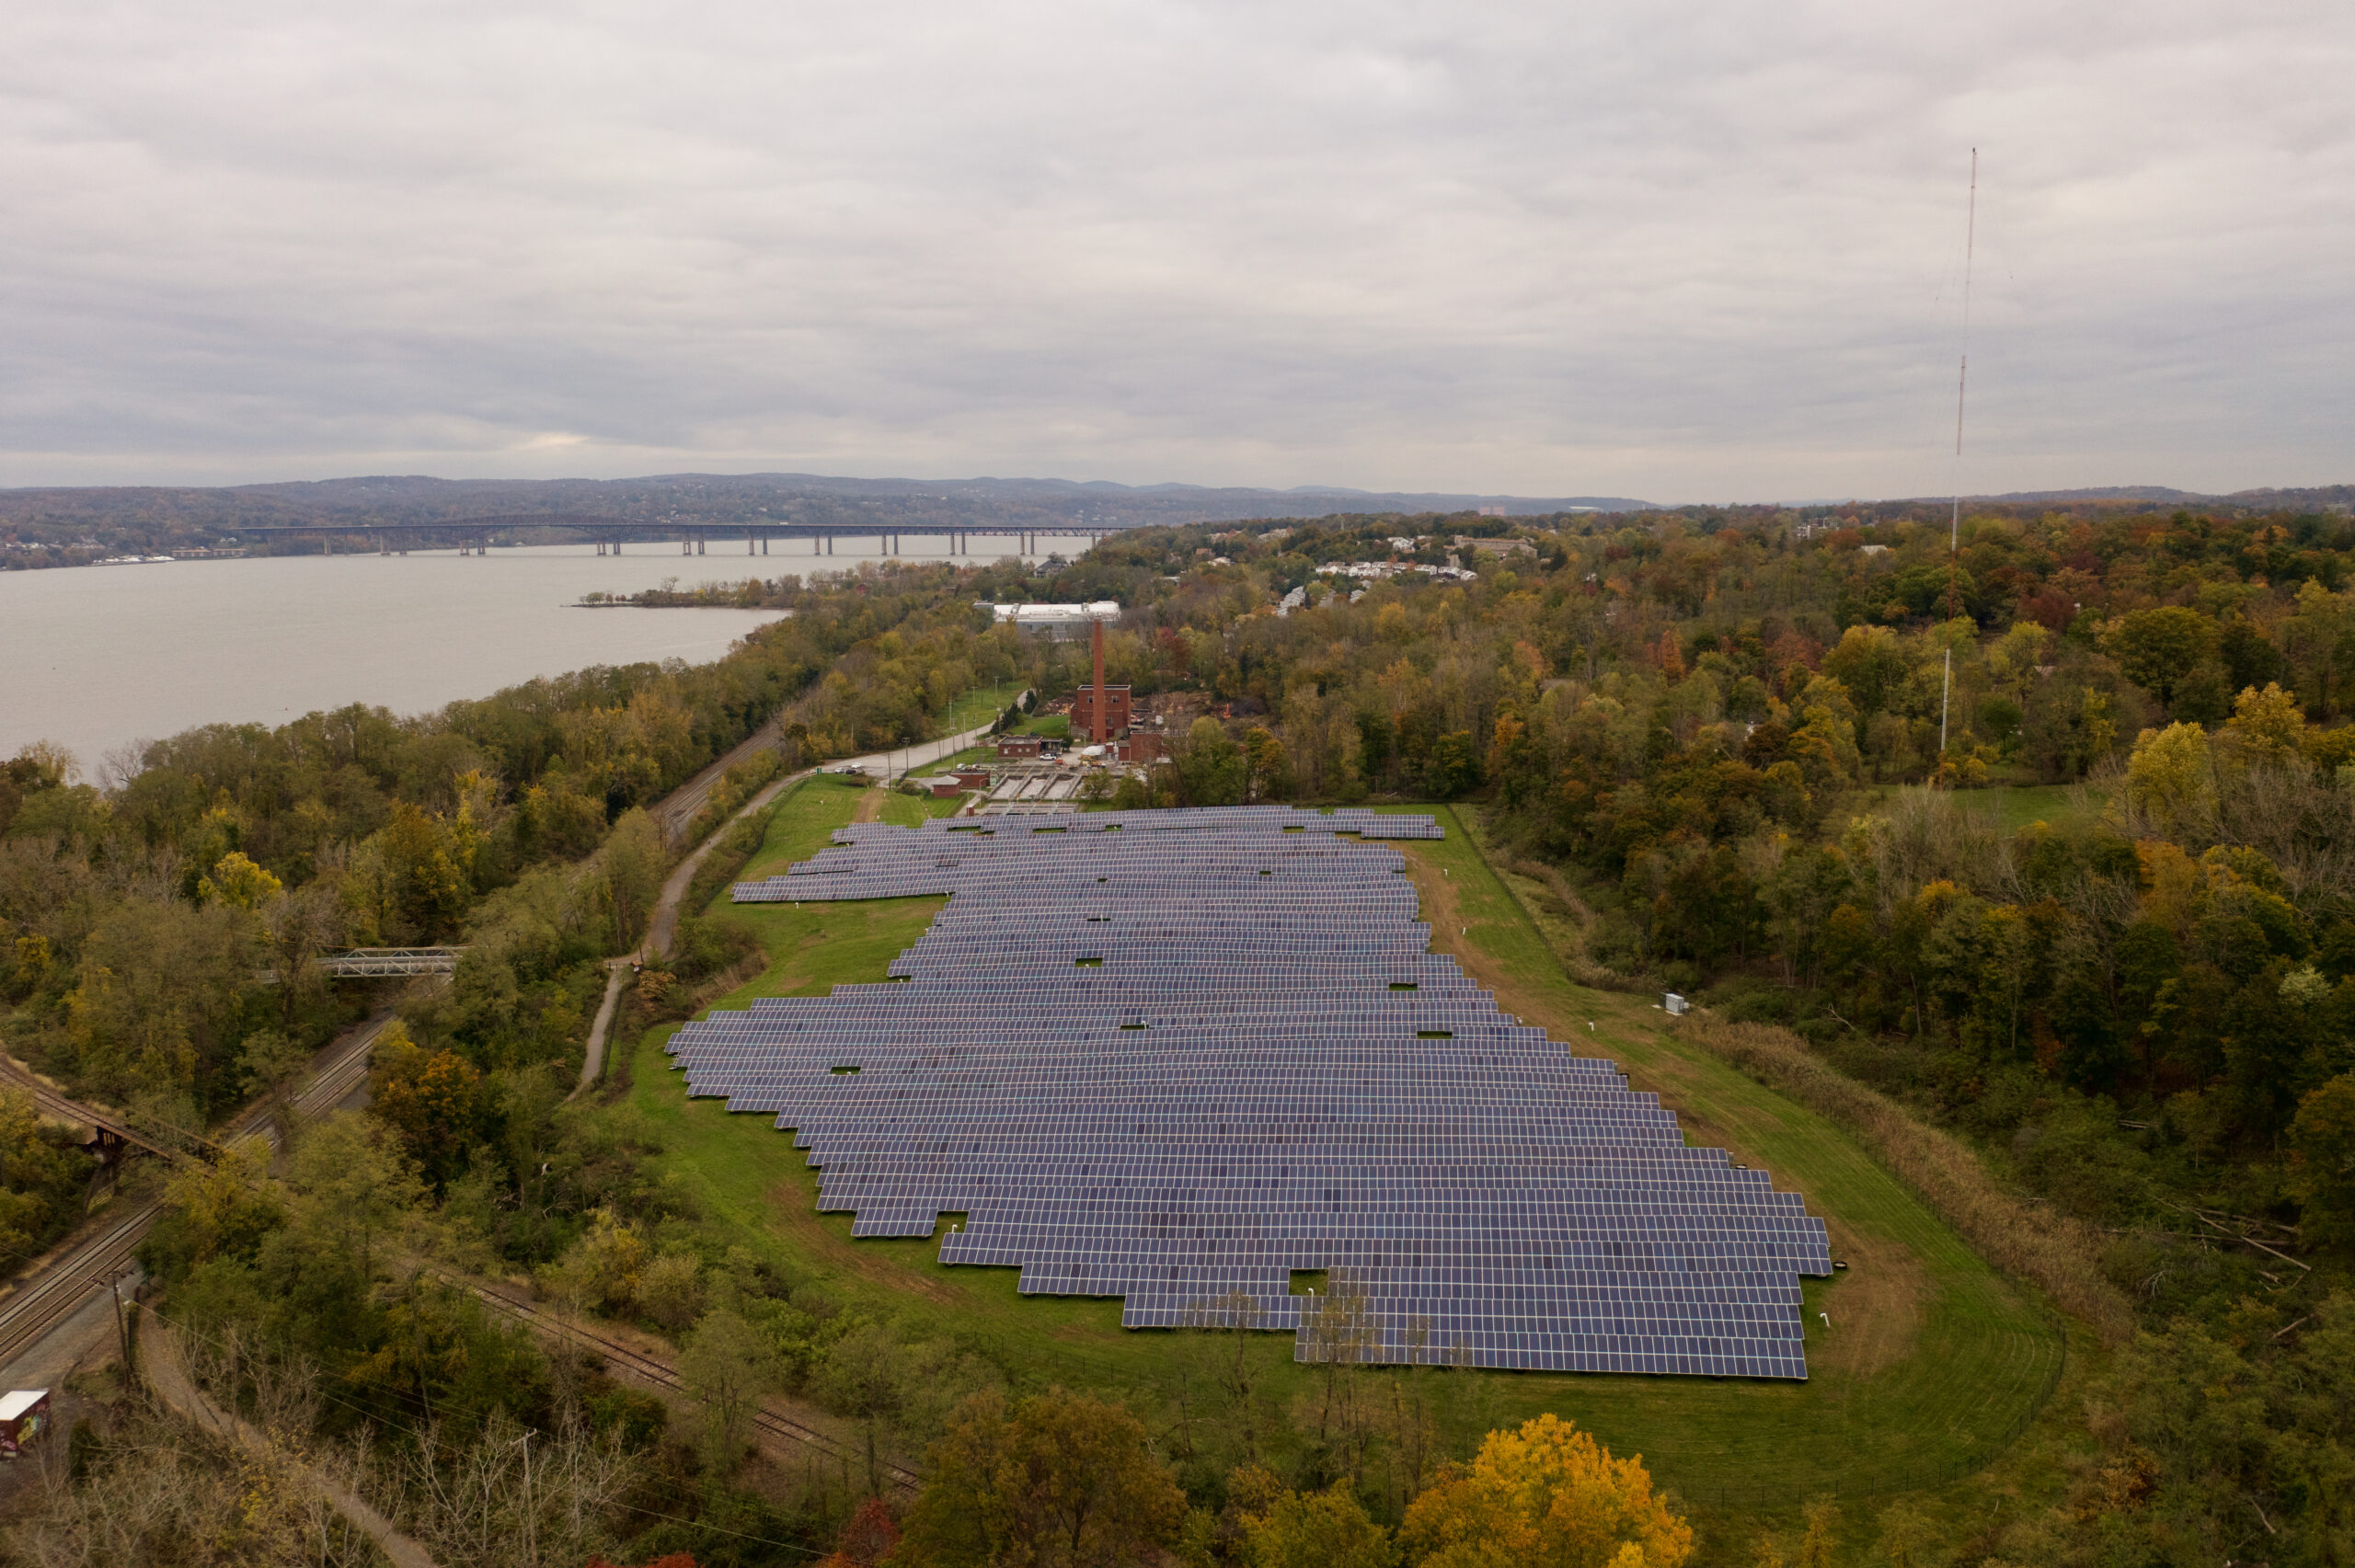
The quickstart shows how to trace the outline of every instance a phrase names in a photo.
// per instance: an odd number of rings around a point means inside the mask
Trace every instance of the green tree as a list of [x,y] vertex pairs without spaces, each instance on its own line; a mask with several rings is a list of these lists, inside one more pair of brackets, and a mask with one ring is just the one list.
[[2173,704],[2178,686],[2217,651],[2218,629],[2212,621],[2197,612],[2178,605],[2130,612],[2104,637],[2104,647],[2126,675],[2165,704]]
[[1459,730],[1441,735],[1434,741],[1425,771],[1427,787],[1437,799],[1452,800],[1478,786],[1480,780],[1479,756],[1469,731]]
[[747,1426],[762,1398],[775,1386],[774,1360],[763,1337],[735,1311],[720,1307],[706,1313],[684,1340],[678,1363],[683,1389],[703,1404],[706,1458],[728,1470],[741,1452]]
[[1246,773],[1246,795],[1254,800],[1280,799],[1290,793],[1290,764],[1282,743],[1264,727],[1253,726],[1246,733],[1243,746]]
[[91,1162],[70,1145],[63,1129],[43,1127],[29,1092],[0,1084],[0,1267],[9,1267],[34,1254],[80,1216],[82,1196]]
[[831,1345],[813,1382],[813,1390],[831,1406],[860,1422],[866,1449],[869,1493],[879,1495],[882,1488],[879,1436],[908,1402],[909,1360],[901,1341],[881,1326],[867,1322],[850,1330]]
[[906,1533],[895,1560],[914,1568],[971,1568],[1017,1562],[1042,1568],[1115,1568],[1155,1561],[1173,1540],[1185,1513],[1184,1495],[1151,1449],[1143,1425],[1122,1408],[1056,1388],[1011,1406],[993,1389],[969,1399],[932,1453],[931,1472],[906,1521]]
[[1215,720],[1206,717],[1196,719],[1173,758],[1184,805],[1196,807],[1234,805],[1242,802],[1248,779],[1247,763],[1241,750]]
[[323,1119],[295,1150],[288,1180],[294,1196],[290,1206],[289,1235],[295,1243],[323,1256],[342,1261],[358,1279],[373,1279],[395,1242],[412,1226],[424,1205],[425,1192],[413,1166],[381,1127],[357,1113],[340,1112]]
[[309,1066],[310,1052],[275,1029],[261,1029],[247,1035],[238,1049],[246,1093],[263,1098],[278,1121],[281,1137],[292,1137],[294,1114],[293,1090]]
[[1338,1486],[1311,1494],[1285,1493],[1249,1530],[1251,1568],[1396,1568],[1398,1550],[1386,1530],[1369,1517],[1357,1499]]
[[2355,1240],[2355,1073],[2338,1075],[2303,1097],[2290,1129],[2292,1155],[2287,1182],[2292,1193],[2304,1207],[2303,1224],[2307,1237],[2319,1242]]

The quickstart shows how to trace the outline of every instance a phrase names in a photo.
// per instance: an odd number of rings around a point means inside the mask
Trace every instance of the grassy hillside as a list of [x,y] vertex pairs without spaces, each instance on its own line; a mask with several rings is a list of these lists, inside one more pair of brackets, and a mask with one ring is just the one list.
[[[1843,1131],[1672,1037],[1648,1001],[1577,987],[1449,809],[1438,808],[1448,840],[1404,846],[1439,950],[1454,954],[1507,1009],[1587,1053],[1612,1056],[1680,1113],[1690,1142],[1725,1147],[1806,1197],[1850,1269],[1805,1287],[1810,1380],[1802,1385],[1721,1379],[1466,1372],[1441,1374],[1457,1436],[1549,1410],[1577,1419],[1620,1452],[1639,1452],[1729,1542],[1757,1511],[1782,1515],[1809,1494],[1903,1489],[1970,1469],[1998,1453],[2051,1385],[2062,1357],[2060,1333]],[[729,1116],[716,1101],[687,1101],[661,1050],[668,1028],[650,1030],[637,1045],[629,1102],[665,1144],[665,1172],[730,1241],[801,1272],[818,1272],[862,1309],[920,1331],[981,1343],[1028,1379],[1120,1391],[1146,1404],[1166,1407],[1187,1353],[1178,1334],[1122,1331],[1118,1300],[1018,1297],[1015,1271],[941,1266],[934,1241],[851,1241],[849,1216],[815,1213],[816,1175],[765,1116]],[[770,968],[720,1005],[736,1007],[759,995],[822,994],[835,982],[880,979],[890,960],[921,933],[943,900],[919,899],[735,909],[769,952]],[[765,875],[820,848],[832,830],[880,799],[886,820],[909,821],[937,803],[879,795],[822,779],[788,796],[747,875]],[[1292,1365],[1291,1336],[1269,1334],[1253,1349],[1281,1399],[1306,1397],[1311,1374]],[[1948,1493],[1957,1504],[1995,1483],[1982,1476]]]

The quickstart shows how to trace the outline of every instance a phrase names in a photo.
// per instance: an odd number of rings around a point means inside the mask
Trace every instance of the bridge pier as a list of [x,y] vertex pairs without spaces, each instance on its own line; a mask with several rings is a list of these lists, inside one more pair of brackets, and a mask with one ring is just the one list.
[[706,536],[699,532],[695,537],[695,554],[699,556],[706,553]]

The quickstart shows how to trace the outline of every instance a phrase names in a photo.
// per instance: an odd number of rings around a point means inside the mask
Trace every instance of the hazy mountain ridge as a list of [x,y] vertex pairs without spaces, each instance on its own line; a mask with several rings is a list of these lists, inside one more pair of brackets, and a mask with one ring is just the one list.
[[1343,487],[1302,486],[1289,491],[1170,484],[1139,486],[1049,478],[872,479],[788,473],[740,475],[674,474],[618,480],[449,480],[421,475],[380,475],[214,487],[48,487],[0,491],[0,532],[55,543],[88,536],[129,546],[203,541],[247,527],[320,521],[399,522],[568,512],[646,521],[650,526],[692,521],[719,527],[748,521],[959,523],[981,530],[1098,521],[1108,529],[1257,517],[1309,517],[1337,511],[1451,512],[1499,507],[1515,515],[1543,515],[1568,509],[1651,510],[1654,503],[1617,497],[1532,498],[1447,493],[1374,493]]
[[[1667,509],[1658,503],[1611,496],[1534,498],[1493,494],[1369,491],[1338,486],[1304,486],[1286,489],[989,476],[959,479],[864,478],[791,473],[729,475],[684,473],[614,480],[452,480],[426,475],[369,475],[224,486],[33,487],[0,490],[0,541],[138,552],[208,544],[248,528],[319,521],[400,524],[491,516],[574,513],[642,521],[650,529],[698,522],[718,530],[749,521],[845,525],[951,524],[984,532],[1085,522],[1114,529],[1258,518],[1313,518],[1338,512],[1423,514],[1499,509],[1511,516],[1542,516],[1575,509],[1623,512]],[[1973,502],[2017,505],[2100,503],[2273,509],[2336,509],[2355,503],[2355,485],[2296,488],[2262,488],[2212,497],[2163,486],[2117,486],[1972,496]],[[40,553],[13,552],[16,565],[40,558]]]

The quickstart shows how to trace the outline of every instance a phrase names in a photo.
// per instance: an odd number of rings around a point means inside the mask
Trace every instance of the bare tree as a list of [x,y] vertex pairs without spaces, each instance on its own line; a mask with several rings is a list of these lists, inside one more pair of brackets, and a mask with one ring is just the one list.
[[1215,1298],[1190,1302],[1184,1315],[1186,1328],[1224,1334],[1227,1338],[1214,1362],[1216,1381],[1228,1404],[1247,1459],[1256,1459],[1257,1423],[1253,1402],[1257,1383],[1249,1355],[1249,1334],[1265,1327],[1266,1312],[1258,1296],[1239,1288]]
[[622,1499],[638,1478],[639,1463],[623,1448],[618,1430],[597,1436],[567,1409],[554,1432],[534,1431],[497,1414],[469,1444],[445,1443],[436,1427],[423,1428],[395,1481],[398,1501],[413,1532],[440,1562],[491,1568],[569,1568],[615,1545]]

